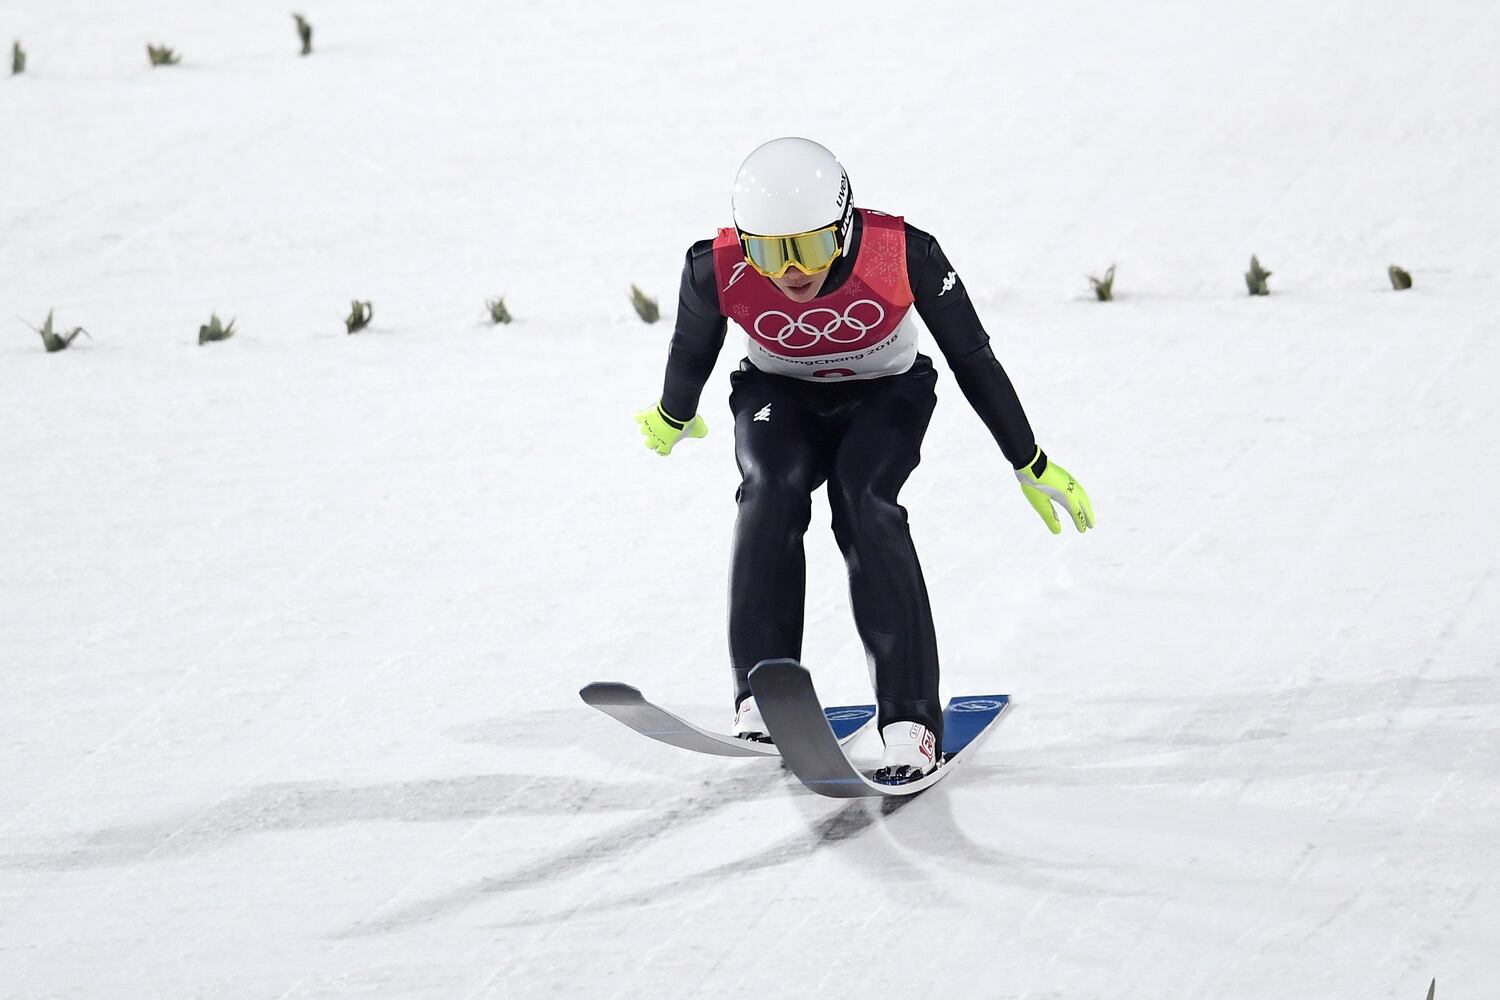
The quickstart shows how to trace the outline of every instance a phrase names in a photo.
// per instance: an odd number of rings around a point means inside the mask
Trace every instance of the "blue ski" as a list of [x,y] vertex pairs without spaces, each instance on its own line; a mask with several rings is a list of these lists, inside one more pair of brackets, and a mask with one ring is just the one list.
[[[750,741],[703,729],[647,700],[637,688],[619,682],[594,682],[579,690],[582,700],[641,734],[657,741],[696,752],[726,757],[775,757],[780,755],[777,747],[771,744]],[[837,744],[850,740],[875,716],[876,708],[872,705],[820,708],[820,716]]]
[[840,798],[872,796],[904,796],[919,793],[947,776],[997,720],[1009,703],[1009,695],[970,696],[951,699],[944,711],[944,737],[942,763],[927,776],[905,784],[886,784],[874,781],[851,762],[826,721],[808,671],[793,659],[779,659],[760,662],[750,673],[750,683],[762,713],[787,765],[804,785],[822,795]]

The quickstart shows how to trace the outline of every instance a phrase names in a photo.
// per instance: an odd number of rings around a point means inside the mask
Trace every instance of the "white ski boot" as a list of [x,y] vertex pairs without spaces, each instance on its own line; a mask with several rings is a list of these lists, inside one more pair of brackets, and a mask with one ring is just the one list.
[[753,696],[747,696],[738,706],[731,732],[734,737],[755,742],[768,743],[772,742],[764,719]]
[[935,734],[923,724],[907,721],[888,724],[880,729],[885,748],[881,766],[875,771],[874,780],[888,784],[902,784],[922,778],[933,771],[938,765]]

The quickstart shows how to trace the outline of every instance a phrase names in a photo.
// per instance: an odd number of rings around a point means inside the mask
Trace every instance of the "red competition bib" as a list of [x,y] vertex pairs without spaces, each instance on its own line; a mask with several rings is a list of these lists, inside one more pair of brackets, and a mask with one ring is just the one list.
[[914,299],[907,272],[904,219],[861,208],[862,232],[853,272],[839,289],[805,303],[794,303],[746,262],[735,228],[720,229],[713,248],[721,311],[746,331],[748,360],[762,371],[808,380],[867,379],[903,373],[916,361],[918,329],[909,316]]

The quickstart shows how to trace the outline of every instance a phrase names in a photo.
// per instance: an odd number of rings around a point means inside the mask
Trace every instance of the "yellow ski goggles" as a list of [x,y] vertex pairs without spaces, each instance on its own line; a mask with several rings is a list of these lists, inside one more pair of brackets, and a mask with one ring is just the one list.
[[805,274],[811,275],[829,269],[841,253],[837,238],[838,223],[814,231],[786,236],[761,236],[740,232],[740,242],[746,259],[757,272],[769,278],[780,278],[794,265]]

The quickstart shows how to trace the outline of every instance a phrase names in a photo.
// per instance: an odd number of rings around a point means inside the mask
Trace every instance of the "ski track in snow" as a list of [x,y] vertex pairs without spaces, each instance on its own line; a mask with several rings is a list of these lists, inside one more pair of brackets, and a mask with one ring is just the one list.
[[[17,2],[0,21],[31,53],[26,75],[0,80],[0,128],[18,152],[0,168],[0,306],[28,321],[87,327],[93,337],[50,357],[18,321],[0,341],[0,772],[0,998],[633,997],[900,995],[1018,998],[1181,996],[1406,998],[1492,996],[1499,981],[1500,540],[1487,487],[1500,484],[1495,169],[1500,103],[1490,83],[1500,12],[1475,0],[1411,14],[1391,3],[1261,4],[1254,13],[1179,3],[913,8],[887,2],[797,10],[798,32],[739,8],[629,3],[594,9],[331,3],[313,12],[315,56],[299,60],[291,19],[253,4]],[[959,775],[912,801],[839,803],[808,794],[774,761],[709,761],[640,739],[577,700],[586,681],[623,679],[703,725],[728,724],[723,595],[736,482],[725,375],[742,354],[732,332],[702,405],[712,433],[662,461],[640,449],[629,415],[658,393],[683,249],[726,222],[734,166],[762,139],[807,133],[841,153],[861,204],[902,213],[943,240],[1046,447],[1091,490],[1100,523],[1087,537],[1048,535],[940,360],[940,407],[904,498],[932,593],[949,692],[1009,691],[1014,707]],[[831,702],[865,698],[867,678],[821,496],[808,537],[807,661]],[[663,300],[664,323],[642,327],[625,303],[632,281]],[[199,349],[192,335],[212,312],[239,322],[235,339]],[[1250,299],[1239,277],[1254,252],[1272,272],[1270,298]],[[373,328],[350,338],[339,321],[352,297],[375,302]],[[1095,304],[1083,276],[1114,263],[1117,302]],[[170,71],[145,67],[146,35],[184,54]],[[481,303],[503,293],[517,322],[490,330]],[[899,38],[902,73],[866,71]],[[1394,261],[1416,277],[1398,296],[1383,275]]]

